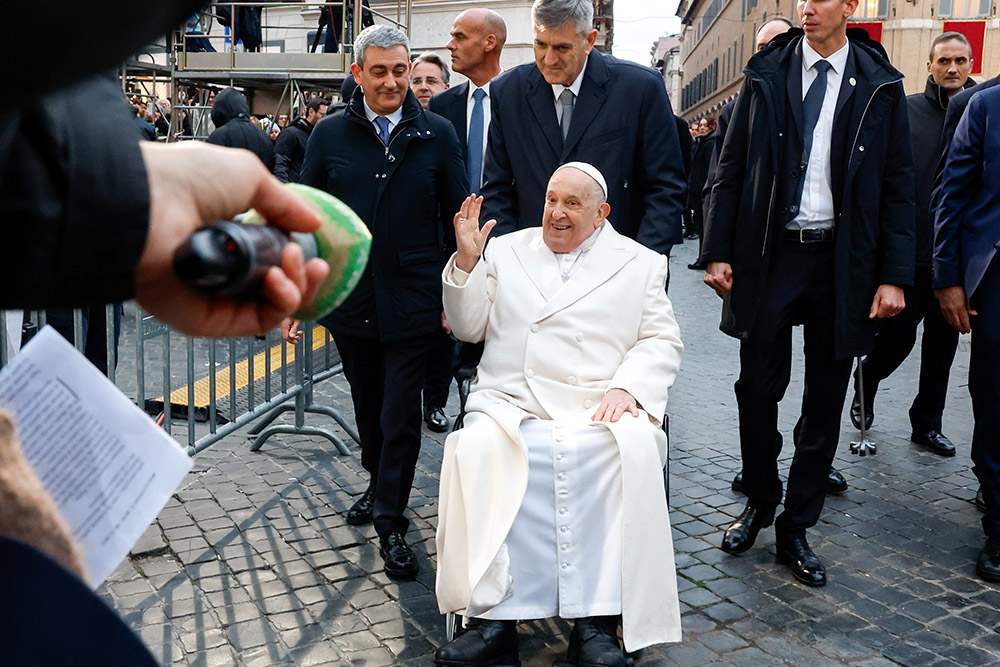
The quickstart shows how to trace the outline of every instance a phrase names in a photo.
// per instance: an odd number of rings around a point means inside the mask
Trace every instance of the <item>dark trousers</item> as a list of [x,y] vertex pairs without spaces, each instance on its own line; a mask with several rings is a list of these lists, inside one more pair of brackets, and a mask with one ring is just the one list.
[[904,288],[906,307],[898,316],[880,320],[874,349],[866,358],[863,365],[864,388],[866,397],[874,396],[880,381],[890,376],[909,354],[915,344],[917,328],[922,319],[924,325],[918,391],[909,412],[910,421],[914,432],[940,431],[950,371],[957,347],[958,331],[949,325],[943,316],[933,290],[930,267],[917,267],[914,288]]
[[447,403],[452,377],[452,366],[455,353],[456,342],[451,335],[440,329],[432,335],[433,339],[432,344],[427,356],[426,376],[423,387],[423,406],[430,409],[437,408],[443,408]]
[[781,245],[764,289],[752,331],[740,348],[741,370],[735,389],[738,404],[744,488],[750,503],[763,508],[775,508],[782,499],[782,486],[778,472],[777,460],[782,446],[782,437],[777,428],[778,406],[790,381],[792,325],[802,324],[804,328],[805,376],[801,415],[792,433],[795,450],[789,473],[784,512],[777,519],[776,532],[779,539],[800,536],[817,522],[824,503],[827,477],[838,443],[841,417],[852,364],[851,359],[837,360],[834,355],[833,243],[802,244],[785,239]]
[[406,532],[409,522],[403,515],[408,503],[421,441],[420,425],[421,419],[420,396],[425,374],[426,358],[432,342],[432,333],[388,342],[340,334],[336,334],[334,340],[342,360],[345,376],[350,386],[362,451],[362,463],[376,489],[374,512],[375,528],[380,537],[392,531]]
[[971,449],[973,468],[982,488],[987,510],[982,519],[985,534],[989,537],[1000,536],[1000,261],[995,257],[973,296],[972,306],[979,314],[972,319],[972,341],[970,361],[969,387],[975,423]]
[[[106,334],[107,328],[106,308],[102,305],[82,309],[82,337],[85,342],[84,355],[106,376],[108,369],[108,355]],[[74,341],[74,319],[72,310],[47,310],[45,320],[72,344]],[[114,347],[114,358],[117,362],[123,307],[120,303],[113,305]]]

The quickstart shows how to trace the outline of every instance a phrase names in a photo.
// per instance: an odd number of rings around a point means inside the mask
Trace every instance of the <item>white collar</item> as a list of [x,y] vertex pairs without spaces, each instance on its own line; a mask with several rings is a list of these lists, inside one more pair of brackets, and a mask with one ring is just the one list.
[[802,39],[802,56],[803,66],[805,70],[811,70],[818,60],[823,59],[829,62],[834,71],[838,74],[843,74],[847,62],[849,50],[849,41],[845,41],[845,44],[837,51],[828,57],[824,58],[813,49],[806,39]]
[[470,80],[467,96],[467,101],[470,105],[474,103],[474,92],[481,88],[485,93],[485,97],[490,98],[490,88],[492,80],[483,85],[478,87]]
[[[586,71],[589,58],[589,53],[588,56],[585,60],[583,67],[573,83],[567,88],[574,93],[574,99],[579,97],[580,90],[582,86],[582,82]],[[567,87],[560,84],[551,84],[555,99],[559,100],[561,94]]]
[[[394,127],[400,123],[402,118],[402,105],[390,114],[384,116],[389,119],[392,127]],[[366,99],[362,95],[362,99],[366,116],[369,121],[373,123],[379,115],[368,106]]]

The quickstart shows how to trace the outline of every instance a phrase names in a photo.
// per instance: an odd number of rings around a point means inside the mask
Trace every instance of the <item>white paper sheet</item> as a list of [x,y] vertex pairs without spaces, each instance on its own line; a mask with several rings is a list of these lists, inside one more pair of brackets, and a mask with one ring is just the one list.
[[0,373],[0,405],[14,413],[23,451],[44,485],[55,500],[82,551],[89,584],[95,590],[119,564],[166,503],[193,464],[186,452],[50,326],[44,327]]

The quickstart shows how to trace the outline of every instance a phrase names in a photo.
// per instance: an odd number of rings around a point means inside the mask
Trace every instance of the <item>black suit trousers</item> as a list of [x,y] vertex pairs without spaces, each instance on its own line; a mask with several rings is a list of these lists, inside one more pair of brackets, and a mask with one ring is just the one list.
[[790,380],[792,326],[802,324],[804,328],[805,377],[801,415],[793,431],[794,456],[789,470],[784,512],[777,519],[776,532],[779,539],[800,536],[817,522],[824,503],[827,477],[838,443],[841,417],[852,364],[851,359],[837,360],[834,355],[834,336],[833,243],[802,244],[792,240],[783,240],[764,288],[753,328],[740,347],[741,370],[735,389],[738,404],[744,487],[750,503],[763,508],[775,508],[782,500],[782,488],[777,462],[782,445],[782,437],[777,427],[778,407]]
[[374,512],[375,530],[381,538],[394,530],[405,533],[410,522],[403,515],[408,503],[421,441],[421,391],[425,376],[426,360],[433,341],[433,333],[386,342],[337,333],[334,340],[342,360],[345,376],[350,386],[362,451],[362,463],[376,489]]
[[931,267],[917,267],[914,288],[904,288],[906,307],[897,317],[880,320],[874,350],[865,358],[863,372],[866,397],[874,395],[880,381],[890,376],[907,357],[915,344],[918,324],[923,321],[924,325],[922,342],[918,392],[909,411],[909,416],[914,432],[940,431],[950,370],[956,352],[959,334],[944,318],[933,290]]
[[452,366],[457,343],[454,338],[443,329],[440,329],[433,334],[433,342],[427,358],[426,376],[423,389],[423,404],[427,409],[444,408],[447,402],[452,378]]
[[971,451],[973,467],[984,493],[987,511],[981,519],[985,534],[989,537],[1000,536],[1000,408],[1000,310],[1000,260],[995,256],[972,298],[972,306],[979,314],[972,318],[972,340],[970,360],[969,386],[975,423]]

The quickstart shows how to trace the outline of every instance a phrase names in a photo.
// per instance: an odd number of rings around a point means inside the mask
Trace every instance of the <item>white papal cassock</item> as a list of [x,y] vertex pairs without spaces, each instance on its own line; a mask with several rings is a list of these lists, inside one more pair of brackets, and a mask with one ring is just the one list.
[[[491,240],[484,257],[469,275],[455,269],[454,257],[444,271],[444,304],[449,323],[460,340],[487,343],[467,406],[466,428],[447,437],[443,462],[437,544],[438,561],[437,594],[441,611],[499,619],[622,614],[624,646],[629,652],[650,644],[681,640],[680,619],[671,536],[662,476],[666,445],[660,422],[684,349],[665,289],[667,259],[620,235],[607,224],[575,255],[555,255],[543,244],[540,229],[528,229]],[[618,422],[594,424],[591,417],[610,387],[627,390],[641,407],[639,419],[626,414]]]

